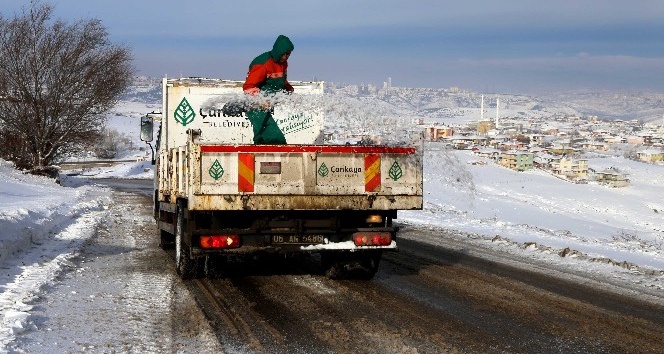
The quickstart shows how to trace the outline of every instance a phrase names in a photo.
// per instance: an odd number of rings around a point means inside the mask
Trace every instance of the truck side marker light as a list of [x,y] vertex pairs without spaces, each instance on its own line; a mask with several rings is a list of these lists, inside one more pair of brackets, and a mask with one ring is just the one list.
[[200,244],[201,248],[208,249],[215,248],[220,249],[235,248],[240,247],[240,239],[238,235],[227,235],[220,235],[200,236]]
[[358,232],[353,234],[353,240],[356,246],[389,246],[392,241],[392,235],[388,232]]
[[383,219],[382,215],[378,214],[373,214],[375,215],[369,215],[366,219],[366,223],[371,224],[379,224],[383,222]]

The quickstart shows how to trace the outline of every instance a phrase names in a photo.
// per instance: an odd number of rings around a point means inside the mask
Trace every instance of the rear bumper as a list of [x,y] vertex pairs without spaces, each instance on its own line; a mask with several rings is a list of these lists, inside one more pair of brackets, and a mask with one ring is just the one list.
[[394,251],[398,249],[396,241],[392,240],[391,244],[387,246],[356,246],[353,241],[348,241],[331,243],[301,246],[300,249],[304,251],[309,251],[313,252],[315,251],[344,250],[351,251],[374,250],[392,250]]
[[[274,238],[287,239],[295,234],[272,234],[266,235],[244,234],[240,234],[240,247],[225,249],[206,249],[200,248],[198,240],[201,235],[211,234],[208,232],[198,232],[192,236],[192,243],[191,252],[192,256],[198,256],[218,254],[240,254],[263,253],[276,253],[280,254],[299,253],[311,253],[335,251],[361,252],[371,250],[381,250],[394,251],[398,250],[396,239],[396,228],[381,228],[379,229],[370,229],[374,231],[391,232],[392,240],[389,245],[381,246],[357,246],[351,239],[352,233],[341,235],[329,235],[323,238],[323,242],[314,244],[300,243],[280,243],[273,242]],[[228,230],[218,233],[233,233]],[[366,231],[368,229],[360,229]]]

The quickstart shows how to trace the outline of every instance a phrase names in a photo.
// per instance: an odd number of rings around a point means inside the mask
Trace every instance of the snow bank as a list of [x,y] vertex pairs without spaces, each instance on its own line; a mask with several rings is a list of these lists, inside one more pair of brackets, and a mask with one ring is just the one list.
[[69,258],[74,257],[85,241],[93,235],[97,227],[106,216],[106,206],[110,201],[110,191],[90,186],[67,187],[56,184],[54,180],[44,177],[24,174],[14,169],[10,163],[0,160],[0,351],[15,335],[32,327],[30,320],[30,301],[41,292],[43,287],[53,283],[64,267],[69,267]]

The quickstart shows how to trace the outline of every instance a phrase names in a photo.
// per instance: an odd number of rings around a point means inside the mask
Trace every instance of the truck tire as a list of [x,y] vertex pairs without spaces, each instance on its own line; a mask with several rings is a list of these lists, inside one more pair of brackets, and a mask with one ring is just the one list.
[[194,278],[198,276],[198,260],[190,258],[189,247],[185,244],[186,229],[186,220],[184,216],[185,212],[184,207],[178,204],[177,211],[176,231],[175,240],[176,273],[184,280]]
[[352,279],[371,280],[375,275],[378,269],[382,252],[380,251],[364,251],[366,252],[322,253],[322,263],[324,270],[326,276],[331,279]]

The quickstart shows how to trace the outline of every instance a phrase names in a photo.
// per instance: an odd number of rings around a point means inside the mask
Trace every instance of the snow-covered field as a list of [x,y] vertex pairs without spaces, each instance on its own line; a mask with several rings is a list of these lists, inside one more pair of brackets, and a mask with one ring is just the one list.
[[544,261],[568,269],[575,268],[592,272],[613,280],[625,280],[656,292],[664,290],[664,167],[627,160],[621,157],[590,158],[589,165],[600,170],[617,165],[630,176],[631,185],[624,188],[612,188],[595,184],[573,184],[539,170],[520,172],[501,167],[487,160],[487,165],[471,163],[482,159],[467,151],[430,151],[425,152],[425,205],[423,211],[404,211],[399,214],[401,222],[458,230],[460,237],[467,241]]
[[[450,151],[435,145],[425,145],[425,195],[424,210],[400,212],[398,222],[422,227],[443,228],[457,231],[454,236],[474,244],[549,263],[563,268],[587,271],[610,280],[623,282],[652,293],[664,290],[664,167],[629,161],[620,157],[590,158],[590,166],[597,169],[618,166],[629,175],[631,185],[624,188],[610,188],[590,183],[585,185],[568,183],[540,171],[514,172],[489,162],[483,166],[469,163],[481,159],[466,151]],[[20,333],[34,328],[31,312],[34,299],[57,281],[59,274],[107,215],[110,192],[103,188],[79,183],[77,177],[62,176],[62,186],[50,179],[22,174],[5,161],[0,161],[0,351]],[[109,117],[109,125],[135,138],[138,133],[138,117],[158,107],[146,103],[124,102]],[[145,160],[108,167],[80,169],[80,175],[91,177],[152,178],[151,166]],[[146,151],[125,152],[118,158],[145,158]]]

